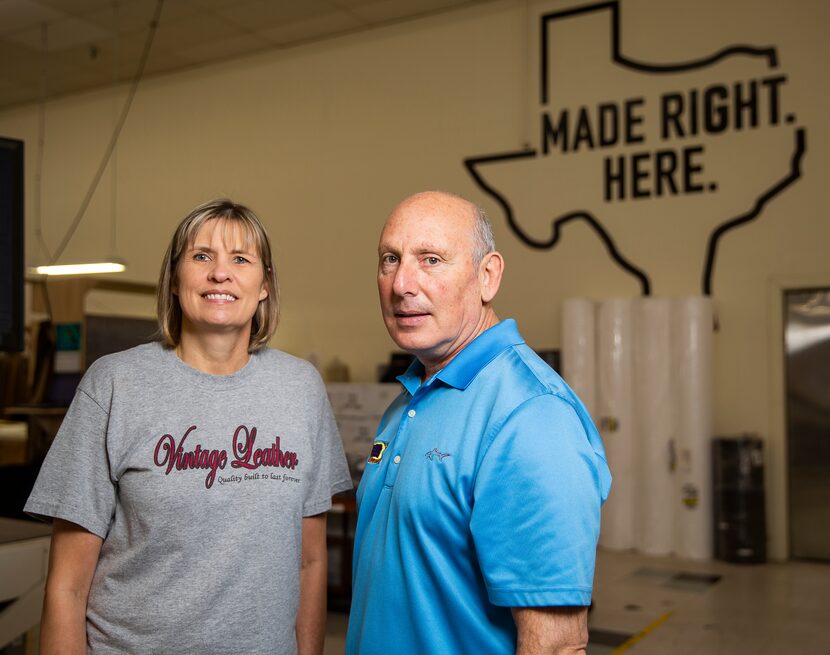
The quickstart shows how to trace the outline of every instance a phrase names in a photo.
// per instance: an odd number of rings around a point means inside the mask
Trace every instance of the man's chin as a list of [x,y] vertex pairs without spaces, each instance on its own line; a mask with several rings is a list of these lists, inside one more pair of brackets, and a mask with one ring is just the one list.
[[424,346],[425,339],[424,330],[419,326],[409,327],[396,325],[388,326],[388,331],[390,336],[397,346],[403,350],[410,352],[421,350]]

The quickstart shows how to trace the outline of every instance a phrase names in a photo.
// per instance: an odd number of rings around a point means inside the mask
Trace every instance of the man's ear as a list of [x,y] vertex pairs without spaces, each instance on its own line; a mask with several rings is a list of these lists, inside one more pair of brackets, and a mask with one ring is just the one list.
[[504,260],[501,254],[496,251],[485,254],[479,267],[479,279],[481,292],[482,302],[486,304],[492,301],[499,289],[504,269]]

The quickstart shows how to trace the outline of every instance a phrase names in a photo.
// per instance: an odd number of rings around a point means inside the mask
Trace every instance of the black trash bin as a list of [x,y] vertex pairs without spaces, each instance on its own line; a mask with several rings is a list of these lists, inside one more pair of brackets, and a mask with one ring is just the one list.
[[715,557],[728,562],[741,563],[762,563],[766,561],[766,528],[763,453],[763,445],[761,439],[751,434],[737,437],[719,437],[713,439],[713,480]]

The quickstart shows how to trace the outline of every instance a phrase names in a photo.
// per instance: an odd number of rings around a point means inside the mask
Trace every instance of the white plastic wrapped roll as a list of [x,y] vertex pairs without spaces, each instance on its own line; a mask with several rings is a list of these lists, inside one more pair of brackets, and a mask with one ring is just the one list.
[[671,355],[672,301],[664,298],[642,298],[637,301],[634,367],[636,426],[637,431],[635,476],[638,488],[638,511],[635,537],[636,547],[641,552],[652,555],[666,555],[672,552],[674,545],[674,515],[676,511],[675,495],[676,491],[673,472],[676,425],[675,398]]
[[629,299],[612,299],[600,303],[598,310],[597,344],[598,374],[598,412],[595,418],[601,434],[613,480],[611,494],[602,509],[600,538],[599,545],[615,551],[634,548],[635,485],[634,470],[635,455],[634,450],[635,425],[634,420],[632,364],[633,340],[633,301]]
[[710,298],[699,296],[676,300],[674,309],[673,358],[677,381],[676,389],[678,418],[675,511],[676,516],[675,551],[679,556],[694,559],[710,559],[713,555],[713,507],[711,474],[712,392],[713,305]]
[[592,417],[596,422],[596,349],[595,306],[593,301],[586,299],[568,299],[563,302],[562,335],[563,346],[562,352],[563,378],[580,398]]

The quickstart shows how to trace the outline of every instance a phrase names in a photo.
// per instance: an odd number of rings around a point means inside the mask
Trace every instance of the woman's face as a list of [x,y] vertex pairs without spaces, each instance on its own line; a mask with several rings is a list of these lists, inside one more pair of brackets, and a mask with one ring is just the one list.
[[211,218],[201,226],[192,242],[185,250],[179,260],[173,292],[178,297],[182,312],[182,332],[220,332],[237,333],[240,338],[249,339],[252,320],[259,302],[268,296],[261,259],[252,240],[246,238],[245,230],[237,222]]

